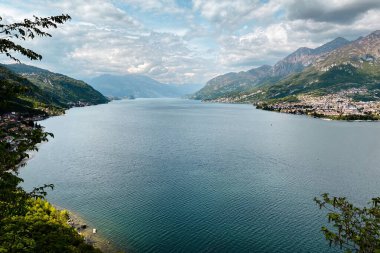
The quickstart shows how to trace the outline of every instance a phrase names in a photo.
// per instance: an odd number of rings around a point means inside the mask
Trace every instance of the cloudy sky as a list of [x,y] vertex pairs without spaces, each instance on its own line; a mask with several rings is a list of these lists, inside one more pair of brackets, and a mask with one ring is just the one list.
[[[43,55],[42,62],[32,62],[22,58],[23,63],[31,64],[78,78],[89,78],[104,73],[122,74],[135,73],[147,75],[162,82],[179,84],[186,83],[204,83],[214,76],[228,72],[245,70],[265,64],[272,64],[301,46],[315,47],[340,36],[351,40],[380,28],[380,0],[210,0],[93,0],[89,1],[77,0],[58,1],[54,0],[0,0],[0,14],[4,22],[10,23],[34,16],[48,16],[66,13],[73,19],[52,32],[53,37],[27,41],[23,44]],[[0,61],[5,62],[5,58],[1,56]]]

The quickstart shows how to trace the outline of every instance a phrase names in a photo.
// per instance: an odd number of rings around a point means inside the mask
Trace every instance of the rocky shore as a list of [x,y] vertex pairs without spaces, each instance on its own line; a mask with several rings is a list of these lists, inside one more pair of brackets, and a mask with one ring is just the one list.
[[[74,228],[79,234],[83,236],[86,243],[91,245],[105,253],[110,253],[123,252],[119,250],[110,242],[110,241],[103,237],[97,232],[99,231],[97,228],[93,227],[80,216],[76,213],[61,207],[55,206],[57,209],[62,210],[67,210],[69,214],[69,218],[67,222],[70,226]],[[95,234],[94,232],[94,228],[96,232]]]

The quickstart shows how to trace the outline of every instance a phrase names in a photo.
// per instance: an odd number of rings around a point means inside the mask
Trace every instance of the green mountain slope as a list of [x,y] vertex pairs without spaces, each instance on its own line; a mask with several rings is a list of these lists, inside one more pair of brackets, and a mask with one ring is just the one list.
[[36,98],[36,99],[45,103],[64,108],[68,108],[75,105],[90,105],[104,103],[109,101],[100,93],[86,83],[61,74],[49,72],[50,71],[27,65],[21,64],[12,64],[10,65],[3,65],[8,69],[30,82],[27,83],[30,88],[29,96]]
[[59,111],[62,109],[52,106],[48,106],[49,102],[45,99],[43,91],[36,86],[28,80],[13,72],[0,64],[0,114],[2,113],[14,111],[23,112],[28,112],[34,114],[41,114],[49,108],[53,111]]
[[378,92],[380,88],[380,82],[379,67],[369,66],[365,66],[365,68],[357,68],[350,64],[343,65],[337,65],[324,72],[318,71],[315,67],[311,67],[301,73],[295,74],[273,85],[269,85],[245,94],[240,94],[235,98],[235,102],[256,102],[260,101],[284,99],[287,100],[296,95],[307,94],[317,96],[321,96],[336,93],[343,90],[347,90],[353,88],[363,88],[368,89],[369,93],[366,99],[367,101],[372,95],[374,100],[378,100],[375,96]]
[[235,101],[250,101],[254,102],[263,100],[282,99],[292,96],[301,94],[322,95],[331,94],[352,88],[363,88],[369,91],[366,96],[361,98],[365,100],[378,100],[377,94],[380,88],[380,31],[377,31],[365,37],[357,40],[341,48],[335,50],[317,59],[315,63],[300,73],[294,74],[274,84],[268,85],[251,91],[243,95],[239,94]]

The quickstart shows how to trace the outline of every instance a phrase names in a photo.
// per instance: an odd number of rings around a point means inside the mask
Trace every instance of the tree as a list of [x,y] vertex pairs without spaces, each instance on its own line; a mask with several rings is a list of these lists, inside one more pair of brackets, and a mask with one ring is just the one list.
[[[14,118],[0,117],[0,252],[101,252],[84,243],[83,238],[71,227],[66,223],[67,219],[65,212],[57,210],[44,200],[47,188],[53,188],[53,184],[35,188],[31,193],[26,191],[19,185],[23,181],[18,174],[18,167],[25,165],[25,159],[29,157],[27,151],[37,150],[37,144],[47,140],[49,133],[44,132],[42,128],[30,118],[19,117],[15,114],[8,114]],[[70,19],[69,14],[44,18],[36,17],[32,20],[26,19],[22,22],[10,24],[2,24],[0,19],[0,37],[0,52],[14,60],[20,62],[13,54],[18,53],[32,60],[42,60],[41,55],[12,41],[32,39],[37,36],[46,37],[52,36],[42,29],[54,28]],[[12,78],[7,77],[4,73],[0,73],[0,104],[7,100],[17,100],[26,90],[22,88],[23,84]],[[10,110],[5,104],[5,109]]]
[[[19,185],[23,180],[18,177],[17,170],[23,163],[24,159],[29,158],[28,151],[37,150],[36,145],[44,141],[47,141],[47,137],[52,134],[44,132],[40,126],[30,121],[21,121],[17,120],[16,122],[9,122],[6,124],[1,124],[0,131],[0,219],[8,215],[17,214],[25,212],[24,203],[31,195],[25,192]],[[51,37],[51,35],[42,29],[57,28],[57,24],[62,24],[72,18],[68,14],[63,14],[59,16],[53,16],[44,18],[40,17],[34,17],[34,20],[26,19],[22,22],[7,24],[0,23],[0,34],[4,36],[0,40],[0,52],[14,60],[19,62],[19,60],[13,56],[13,52],[18,52],[32,60],[41,60],[43,56],[33,51],[13,42],[14,39],[19,40],[33,39],[37,36],[46,37]],[[0,93],[1,103],[14,98],[26,91],[20,84],[11,82],[6,79],[0,79]],[[31,197],[43,197],[45,193],[43,189],[40,195]]]
[[[57,24],[62,24],[67,21],[71,19],[70,15],[64,14],[58,16],[44,17],[36,17],[35,15],[33,20],[28,19],[24,19],[24,21],[10,24],[0,24],[0,33],[3,37],[0,40],[0,53],[4,54],[14,60],[20,62],[17,58],[13,56],[13,53],[17,52],[25,56],[31,60],[41,60],[42,56],[32,50],[26,48],[12,41],[13,39],[20,40],[33,39],[37,36],[44,37],[51,37],[51,35],[41,29],[57,28]],[[0,16],[0,22],[2,19]]]
[[[43,56],[13,41],[33,39],[37,36],[42,37],[51,37],[52,35],[44,30],[46,29],[55,28],[59,25],[71,19],[70,15],[64,14],[58,16],[44,17],[35,17],[32,19],[25,19],[21,22],[19,22],[8,24],[3,23],[2,17],[0,17],[0,54],[3,54],[19,63],[21,61],[13,55],[19,53],[20,54],[32,60],[41,60]],[[27,88],[20,82],[15,82],[6,77],[10,75],[17,76],[12,73],[4,73],[0,70],[0,113],[5,111],[9,104],[14,103],[17,99],[17,95],[27,92]],[[17,77],[13,79],[21,79]]]
[[328,212],[327,216],[328,222],[332,224],[329,227],[323,226],[322,231],[327,241],[329,241],[330,247],[333,245],[339,247],[346,252],[371,253],[380,253],[380,198],[373,198],[368,207],[357,207],[352,204],[343,197],[331,197],[326,193],[321,195],[321,198],[314,198],[314,200],[319,207],[327,210]]

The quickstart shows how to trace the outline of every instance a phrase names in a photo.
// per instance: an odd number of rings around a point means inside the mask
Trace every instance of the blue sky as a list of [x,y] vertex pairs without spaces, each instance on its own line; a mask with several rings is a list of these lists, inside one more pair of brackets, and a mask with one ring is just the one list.
[[[21,42],[44,56],[42,62],[30,62],[24,58],[23,63],[31,64],[78,78],[90,78],[104,73],[117,74],[145,74],[161,82],[178,84],[187,83],[204,83],[211,78],[227,72],[247,70],[265,64],[272,64],[301,46],[315,47],[340,36],[349,39],[354,39],[380,28],[380,0],[233,0],[94,0],[90,1],[74,0],[59,1],[47,0],[18,0],[6,1],[0,0],[0,16],[9,23],[21,20],[26,17],[55,15],[65,13],[72,15],[72,20],[52,32],[54,37]],[[7,62],[6,58],[2,57],[2,62]]]

